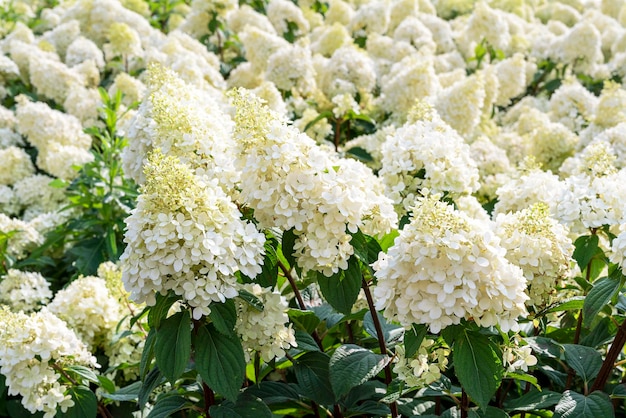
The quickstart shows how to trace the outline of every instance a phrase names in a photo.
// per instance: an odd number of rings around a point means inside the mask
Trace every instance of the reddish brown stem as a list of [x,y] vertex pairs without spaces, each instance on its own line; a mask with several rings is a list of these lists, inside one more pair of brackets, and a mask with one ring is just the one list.
[[626,342],[626,319],[620,327],[601,367],[600,371],[593,384],[590,391],[591,392],[598,390],[602,390],[606,384],[610,375],[614,368],[614,365]]

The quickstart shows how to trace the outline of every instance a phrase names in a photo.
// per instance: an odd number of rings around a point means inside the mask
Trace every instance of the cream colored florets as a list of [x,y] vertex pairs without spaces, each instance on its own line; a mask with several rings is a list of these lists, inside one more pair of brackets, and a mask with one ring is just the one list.
[[524,304],[529,297],[525,294],[526,280],[521,269],[511,264],[504,256],[506,252],[500,245],[498,238],[490,231],[491,227],[489,223],[472,219],[445,203],[439,201],[439,195],[431,195],[417,201],[409,224],[405,226],[387,254],[381,252],[378,259],[373,265],[378,282],[374,290],[377,310],[384,309],[386,319],[397,321],[406,327],[414,323],[428,325],[431,332],[437,333],[447,326],[460,323],[462,319],[475,322],[480,326],[488,327],[498,325],[504,331],[519,329],[517,317],[528,315]]
[[450,351],[449,349],[435,344],[435,341],[431,339],[424,339],[416,353],[408,359],[405,354],[405,347],[401,345],[396,346],[395,351],[395,357],[393,371],[397,374],[399,379],[406,383],[407,386],[421,388],[431,384],[439,380],[442,374],[447,368]]
[[5,277],[0,278],[0,304],[6,304],[14,311],[21,311],[27,313],[38,310],[47,304],[52,297],[49,283],[40,273],[34,272],[27,272],[13,269],[9,269]]

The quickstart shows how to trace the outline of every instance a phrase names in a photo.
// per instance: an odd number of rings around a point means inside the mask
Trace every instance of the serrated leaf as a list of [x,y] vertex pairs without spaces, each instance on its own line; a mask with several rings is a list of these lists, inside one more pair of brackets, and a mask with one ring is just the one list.
[[626,399],[626,384],[622,383],[620,384],[619,384],[614,387],[610,397],[614,399]]
[[287,313],[290,319],[296,326],[298,328],[302,329],[308,333],[312,333],[321,321],[317,316],[314,311],[309,310],[305,311],[297,309],[290,308]]
[[294,249],[294,245],[297,237],[296,236],[293,228],[283,232],[282,239],[281,248],[283,255],[291,268],[295,267],[296,263],[293,255]]
[[154,344],[156,340],[156,329],[152,328],[148,333],[145,341],[144,346],[141,357],[140,364],[140,378],[143,380],[147,373],[152,361],[154,357]]
[[258,284],[263,287],[269,287],[273,288],[276,284],[278,275],[278,257],[276,251],[275,246],[278,245],[276,239],[272,238],[267,240],[264,246],[265,252],[261,273],[256,276],[255,281]]
[[81,377],[92,383],[99,383],[98,378],[94,371],[84,366],[76,365],[66,366],[66,370],[72,372]]
[[248,418],[272,418],[273,416],[271,411],[264,402],[246,391],[239,396],[235,403],[227,401],[218,406],[212,406],[209,411],[211,417],[216,418],[231,418],[235,417]]
[[161,321],[165,319],[171,307],[178,299],[177,297],[164,296],[158,293],[157,293],[156,297],[156,301],[155,305],[150,308],[148,315],[148,325],[152,328],[159,328]]
[[152,391],[164,381],[163,376],[158,367],[155,367],[149,372],[143,382],[138,394],[138,405],[142,410],[148,400],[150,395]]
[[412,324],[411,328],[405,331],[404,336],[405,354],[406,358],[411,358],[418,350],[423,340],[427,333],[427,329],[426,325],[422,324]]
[[471,409],[468,413],[468,418],[507,418],[510,416],[506,412],[501,409],[491,406],[487,406],[486,410],[476,409]]
[[[377,311],[377,316],[380,324],[384,339],[387,343],[391,342],[396,341],[403,335],[404,331],[403,327],[394,324],[388,323],[384,317],[379,313]],[[373,317],[370,311],[366,311],[363,321],[363,325],[366,332],[374,338],[378,338],[375,325],[373,319]]]
[[240,289],[239,292],[238,297],[247,303],[253,308],[258,311],[261,312],[264,310],[264,306],[261,300],[253,294],[243,289]]
[[353,415],[357,415],[362,416],[362,415],[378,417],[385,417],[390,415],[390,408],[386,405],[382,403],[370,400],[367,400],[362,403],[358,405],[354,406],[347,410],[343,416],[348,417]]
[[180,411],[186,407],[187,401],[184,397],[177,395],[161,395],[157,400],[154,406],[151,410],[147,417],[148,418],[168,418],[172,416],[174,412]]
[[74,406],[70,408],[65,412],[64,417],[71,418],[95,418],[97,415],[97,399],[94,393],[87,387],[81,385],[79,386],[68,388],[68,392],[74,402]]
[[296,401],[300,399],[300,396],[293,386],[293,384],[280,382],[266,381],[262,381],[260,384],[246,388],[245,393],[250,393],[250,394],[263,400],[266,404],[270,405],[276,403],[281,403],[289,401]]
[[613,407],[608,395],[599,391],[595,391],[586,397],[583,395],[567,389],[563,394],[562,398],[556,406],[553,418],[611,418],[615,417]]
[[385,355],[380,354],[376,354],[371,351],[356,345],[350,344],[339,346],[330,358],[329,367],[329,375],[332,389],[337,399],[348,393],[352,388],[365,382],[375,376],[390,362],[391,358]]
[[105,240],[101,238],[91,238],[80,242],[80,244],[75,246],[66,252],[75,258],[74,264],[79,273],[85,276],[90,276],[95,275],[99,266],[104,261],[104,250],[106,246]]
[[[108,378],[107,377],[102,375],[98,375],[97,377],[98,381],[100,387],[110,394],[115,392],[116,387],[113,381],[112,381]],[[0,388],[0,397],[2,393],[1,389]]]
[[531,391],[516,399],[505,402],[504,409],[511,412],[514,411],[533,411],[548,408],[556,404],[560,401],[562,394],[555,392],[546,390],[542,391],[532,390]]
[[244,379],[246,366],[244,353],[239,339],[234,336],[227,336],[219,333],[211,323],[198,329],[194,345],[197,370],[204,382],[216,392],[228,399],[233,401],[237,399]]
[[374,263],[378,259],[378,255],[382,250],[377,241],[373,237],[363,234],[360,230],[355,233],[351,234],[351,239],[350,243],[354,249],[354,253],[361,262],[371,270],[370,264]]
[[102,393],[102,397],[116,401],[132,401],[138,399],[138,395],[142,385],[142,381],[136,381],[129,385],[122,388],[118,390],[113,393]]
[[306,351],[320,351],[320,349],[316,342],[310,334],[304,331],[300,330],[295,330],[295,336],[297,344],[297,350]]
[[503,371],[502,356],[499,349],[484,335],[467,331],[459,334],[455,340],[453,350],[453,357],[455,373],[462,386],[470,397],[484,410],[495,393],[502,380]]
[[598,249],[599,238],[598,235],[593,234],[579,237],[574,244],[575,248],[574,252],[572,256],[577,263],[581,271],[585,270]]
[[349,259],[347,270],[342,270],[330,277],[327,277],[320,273],[317,274],[317,280],[322,294],[328,303],[337,311],[344,314],[350,314],[352,308],[358,297],[362,283],[362,278],[359,264],[357,259],[354,256]]
[[164,376],[172,383],[181,376],[185,369],[190,359],[191,351],[191,322],[189,312],[184,310],[162,321],[159,328],[156,333],[155,350],[156,363]]
[[323,405],[330,405],[334,403],[335,399],[330,382],[329,373],[329,366],[330,358],[327,354],[319,352],[308,352],[298,358],[294,367],[295,375],[302,393],[312,400]]
[[591,322],[605,305],[617,294],[622,287],[622,282],[619,278],[604,277],[597,280],[593,283],[593,286],[585,298],[583,306],[583,324],[589,326]]
[[371,154],[364,149],[360,147],[352,147],[347,150],[346,153],[365,163],[371,162],[374,161],[374,160]]
[[211,311],[209,317],[217,330],[224,335],[232,335],[237,319],[237,310],[233,300],[229,299],[222,303],[211,303],[210,307]]
[[602,365],[602,355],[593,348],[574,344],[562,344],[565,351],[565,360],[569,366],[575,370],[578,375],[588,384],[598,373]]
[[564,311],[579,310],[583,308],[584,304],[584,296],[576,296],[557,304],[546,311],[548,313],[559,312]]

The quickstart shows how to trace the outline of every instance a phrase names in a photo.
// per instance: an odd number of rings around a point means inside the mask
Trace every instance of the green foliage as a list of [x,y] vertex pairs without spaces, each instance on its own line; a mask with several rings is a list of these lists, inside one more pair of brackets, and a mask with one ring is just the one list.
[[165,377],[171,382],[175,382],[182,374],[187,366],[191,353],[191,323],[188,310],[184,310],[162,321],[157,331],[154,350],[157,365]]
[[356,345],[350,344],[339,346],[330,358],[329,367],[329,375],[331,386],[336,398],[340,398],[345,395],[353,388],[366,382],[379,373],[389,363],[391,359],[384,355],[380,355]]

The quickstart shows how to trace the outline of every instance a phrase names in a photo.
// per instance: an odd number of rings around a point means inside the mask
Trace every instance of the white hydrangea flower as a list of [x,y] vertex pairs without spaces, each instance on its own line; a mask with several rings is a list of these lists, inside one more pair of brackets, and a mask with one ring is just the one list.
[[382,168],[379,173],[385,186],[386,193],[396,204],[397,211],[401,214],[408,212],[423,188],[435,193],[449,193],[453,198],[460,195],[474,193],[479,187],[479,174],[475,163],[470,154],[470,148],[459,135],[444,122],[433,109],[429,109],[422,119],[408,122],[389,137],[382,147]]
[[447,368],[450,350],[444,347],[435,345],[435,341],[427,338],[421,341],[420,347],[412,357],[407,358],[405,348],[402,344],[395,347],[395,353],[393,371],[397,374],[399,379],[406,383],[407,387],[424,387],[439,380],[442,374]]
[[561,123],[574,132],[579,132],[590,123],[593,118],[598,101],[598,99],[575,79],[568,79],[565,83],[554,92],[550,99],[550,117],[552,121]]
[[246,361],[250,361],[253,352],[257,352],[266,363],[273,359],[283,357],[288,349],[297,346],[292,324],[286,325],[289,321],[286,311],[288,307],[286,298],[270,288],[263,288],[257,284],[244,284],[239,287],[255,296],[265,305],[263,311],[259,311],[248,304],[245,300],[235,299],[237,310],[237,320],[235,328],[241,339],[246,357]]
[[496,196],[497,189],[505,184],[509,179],[514,170],[505,151],[492,142],[487,136],[479,136],[470,146],[470,153],[472,158],[476,163],[480,177],[480,187],[477,194],[483,199],[487,201],[493,200]]
[[529,345],[520,346],[520,342],[521,338],[517,335],[511,339],[510,343],[503,348],[503,365],[508,372],[513,373],[519,370],[524,372],[528,372],[528,368],[537,364],[537,358],[532,353],[532,349]]
[[4,149],[0,149],[0,160],[2,163],[0,166],[0,185],[12,185],[17,182],[34,174],[35,168],[31,160],[31,158],[24,149],[16,146],[11,146]]
[[576,72],[593,73],[597,65],[602,63],[604,60],[601,48],[601,44],[602,40],[600,32],[588,21],[582,21],[577,23],[567,32],[553,42],[551,54],[558,62],[571,65]]
[[128,130],[129,144],[122,152],[122,162],[125,174],[141,184],[144,180],[142,168],[150,151],[158,148],[163,153],[176,157],[183,163],[187,164],[198,174],[210,179],[217,179],[226,193],[235,194],[240,175],[233,167],[235,145],[231,136],[233,123],[227,115],[223,113],[217,101],[209,94],[186,83],[174,72],[159,65],[153,65],[148,68],[148,93],[134,117]]
[[99,70],[103,70],[105,65],[103,53],[97,45],[92,41],[82,36],[78,36],[68,47],[65,58],[65,63],[70,67],[80,64],[85,61],[92,60]]
[[136,302],[154,305],[157,292],[173,291],[193,308],[193,317],[197,319],[210,312],[209,304],[213,301],[222,302],[237,295],[235,272],[239,271],[249,277],[254,277],[261,272],[265,238],[252,223],[242,221],[240,212],[218,185],[216,180],[206,181],[195,175],[190,167],[179,162],[177,158],[163,155],[156,150],[150,156],[144,170],[146,181],[142,187],[137,206],[126,220],[127,228],[124,240],[128,245],[122,257],[124,285]]
[[526,66],[528,65],[523,54],[518,53],[509,58],[495,64],[496,73],[498,78],[498,95],[495,104],[499,106],[508,106],[512,99],[524,93],[526,89]]
[[253,26],[247,25],[239,35],[244,47],[247,60],[252,64],[252,66],[262,72],[267,68],[268,61],[270,56],[275,53],[290,46],[289,42],[273,33],[267,32]]
[[414,323],[428,325],[431,332],[437,333],[447,326],[460,323],[461,319],[475,322],[480,326],[486,327],[499,325],[504,332],[518,329],[517,317],[527,315],[525,304],[528,297],[525,293],[526,280],[521,269],[505,259],[506,250],[500,246],[499,238],[493,234],[489,223],[472,219],[445,203],[439,201],[439,194],[418,199],[414,208],[411,222],[402,230],[387,254],[381,252],[378,259],[373,265],[378,282],[374,290],[377,311],[383,309],[386,319],[397,321],[405,327]]
[[479,124],[486,96],[484,75],[480,72],[478,72],[444,89],[437,97],[435,103],[435,107],[443,120],[462,135],[469,136],[472,132]]
[[60,104],[64,103],[70,91],[77,86],[84,86],[85,82],[81,76],[75,69],[67,67],[65,64],[56,60],[48,59],[39,55],[33,55],[30,59],[29,67],[30,71],[30,80],[32,84],[36,89],[38,94],[51,99]]
[[602,133],[595,137],[594,141],[605,141],[610,145],[615,157],[613,163],[617,169],[626,168],[626,121],[619,124],[602,132]]
[[268,59],[268,63],[265,78],[275,84],[278,89],[285,91],[290,91],[305,97],[313,93],[316,87],[315,80],[315,70],[313,67],[310,50],[307,45],[297,44],[280,49],[272,54]]
[[366,37],[370,34],[376,33],[379,34],[384,34],[387,30],[390,19],[390,12],[389,3],[384,1],[377,0],[361,4],[359,6],[351,18],[347,27],[348,27],[354,38],[362,37]]
[[346,45],[335,50],[330,59],[322,69],[321,73],[317,72],[320,81],[319,85],[321,89],[327,97],[333,97],[339,94],[348,94],[355,95],[358,93],[364,96],[370,93],[376,85],[376,75],[372,59],[366,53],[351,45]]
[[289,31],[288,23],[296,25],[297,29],[296,35],[301,35],[306,34],[309,30],[309,23],[305,18],[302,10],[297,5],[290,1],[286,0],[271,0],[267,3],[266,10],[266,14],[278,34],[284,34]]
[[619,230],[617,237],[613,239],[610,250],[609,255],[609,260],[613,263],[617,263],[623,272],[626,268],[626,225],[620,225]]
[[537,203],[519,212],[504,214],[498,214],[495,221],[495,232],[501,239],[501,245],[507,250],[506,257],[509,261],[521,268],[528,282],[528,294],[530,298],[526,303],[530,306],[534,306],[536,310],[540,310],[551,303],[557,289],[569,275],[571,258],[574,248],[567,228],[549,215],[549,207],[543,203]]
[[20,260],[25,257],[27,253],[39,245],[43,244],[44,238],[32,225],[19,219],[12,218],[0,212],[0,233],[9,234],[7,253]]
[[12,311],[21,311],[27,313],[38,310],[49,302],[53,295],[50,289],[50,284],[39,272],[29,272],[12,269],[9,269],[5,277],[0,280],[0,304],[5,304],[11,307]]
[[611,81],[606,81],[597,105],[594,123],[604,128],[609,128],[618,125],[619,123],[626,122],[626,89],[619,84]]
[[277,114],[265,106],[252,94],[239,90],[234,95],[233,101],[237,109],[235,135],[241,144],[240,154],[235,163],[242,173],[240,200],[254,209],[255,217],[262,228],[278,227],[286,231],[293,228],[297,237],[294,249],[298,264],[304,271],[315,270],[329,276],[348,267],[347,261],[353,253],[348,231],[354,233],[360,228],[365,233],[379,236],[385,234],[398,222],[390,201],[384,196],[381,182],[366,166],[354,160],[341,159],[317,146],[311,138],[290,126]]
[[94,276],[86,276],[74,280],[66,287],[58,292],[48,307],[49,311],[65,321],[68,325],[89,348],[94,351],[98,347],[105,346],[108,341],[109,335],[122,318],[121,306],[117,300],[112,297],[107,288],[105,280]]
[[39,312],[28,315],[21,312],[14,313],[4,308],[0,308],[0,347],[0,372],[5,376],[9,395],[22,395],[21,403],[31,414],[41,410],[46,418],[52,418],[60,411],[64,413],[75,404],[69,394],[65,394],[68,388],[60,379],[60,374],[53,368],[55,364],[62,367],[68,365],[82,365],[92,368],[99,367],[94,356],[89,353],[86,346],[64,322],[45,309]]

